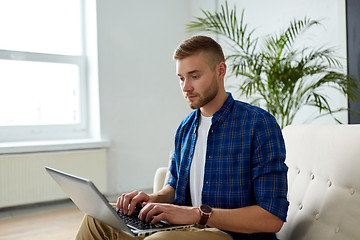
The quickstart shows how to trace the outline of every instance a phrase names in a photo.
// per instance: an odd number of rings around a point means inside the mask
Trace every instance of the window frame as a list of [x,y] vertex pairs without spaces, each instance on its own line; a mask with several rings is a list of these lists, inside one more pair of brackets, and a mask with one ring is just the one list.
[[80,0],[81,8],[80,16],[81,26],[81,39],[82,47],[80,55],[68,55],[33,52],[29,52],[10,50],[0,49],[0,59],[7,60],[25,61],[51,63],[68,64],[76,65],[79,70],[79,123],[73,124],[36,125],[14,126],[0,126],[0,143],[39,141],[57,140],[74,139],[82,139],[91,137],[89,105],[89,84],[90,77],[88,71],[88,63],[90,62],[86,53],[88,47],[87,43],[89,26],[87,26],[89,19],[87,11],[89,11],[89,4],[95,4],[93,3],[87,3],[83,0]]

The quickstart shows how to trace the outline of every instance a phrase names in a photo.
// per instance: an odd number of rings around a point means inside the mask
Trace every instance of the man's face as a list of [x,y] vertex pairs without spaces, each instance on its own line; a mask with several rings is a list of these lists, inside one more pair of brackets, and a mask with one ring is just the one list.
[[213,100],[216,96],[218,92],[218,83],[215,69],[211,69],[211,67],[205,61],[205,53],[198,53],[200,54],[193,55],[177,61],[177,74],[180,80],[180,86],[182,90],[183,94],[189,105],[193,109],[198,109],[204,106]]

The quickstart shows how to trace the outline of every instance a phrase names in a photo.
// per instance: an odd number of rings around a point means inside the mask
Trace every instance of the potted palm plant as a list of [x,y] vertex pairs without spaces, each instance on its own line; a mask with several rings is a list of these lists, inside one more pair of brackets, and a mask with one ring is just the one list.
[[349,110],[345,108],[334,108],[329,103],[329,98],[323,90],[328,87],[332,87],[355,101],[356,80],[345,74],[339,58],[335,56],[335,48],[316,48],[308,47],[296,48],[295,43],[299,36],[306,34],[308,30],[320,24],[321,22],[307,18],[300,20],[293,20],[285,30],[278,33],[263,37],[254,37],[254,30],[250,30],[244,20],[244,9],[239,20],[236,10],[236,6],[230,10],[226,1],[219,11],[214,13],[202,10],[204,17],[198,17],[187,25],[187,29],[190,33],[199,32],[208,32],[218,34],[231,48],[233,52],[225,57],[231,74],[236,77],[237,88],[240,94],[249,98],[251,104],[260,105],[273,115],[278,121],[282,128],[292,123],[295,116],[301,108],[307,105],[316,107],[319,113],[317,117],[329,114],[340,124],[334,113]]

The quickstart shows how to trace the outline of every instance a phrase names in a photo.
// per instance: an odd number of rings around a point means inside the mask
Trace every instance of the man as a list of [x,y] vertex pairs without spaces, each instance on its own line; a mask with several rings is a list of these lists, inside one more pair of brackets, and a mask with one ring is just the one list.
[[[180,86],[189,105],[194,111],[182,121],[176,133],[174,154],[170,168],[171,176],[168,185],[158,192],[150,195],[136,191],[122,195],[117,202],[117,209],[128,215],[132,214],[136,206],[143,205],[138,218],[154,223],[160,220],[165,220],[174,224],[197,224],[206,225],[206,228],[194,227],[184,231],[163,232],[155,233],[145,239],[276,239],[274,233],[279,231],[285,221],[288,207],[287,194],[287,168],[284,163],[285,155],[285,148],[280,128],[273,117],[264,110],[233,99],[230,93],[226,93],[224,86],[226,67],[224,56],[220,45],[210,38],[203,36],[195,36],[183,42],[173,54],[177,64],[177,74],[180,80]],[[90,239],[89,233],[95,238],[105,238],[105,234],[110,235],[109,239],[126,239],[125,235],[87,216],[79,230],[78,239]]]

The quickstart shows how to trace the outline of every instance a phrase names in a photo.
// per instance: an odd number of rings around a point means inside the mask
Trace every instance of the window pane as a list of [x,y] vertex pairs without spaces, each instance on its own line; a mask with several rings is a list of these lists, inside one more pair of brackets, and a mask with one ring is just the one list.
[[0,45],[0,49],[32,52],[49,53],[69,55],[81,55],[81,9],[80,0],[0,0],[0,26],[1,32]]
[[77,65],[53,63],[0,60],[0,126],[29,125],[75,124],[79,122],[79,70]]

